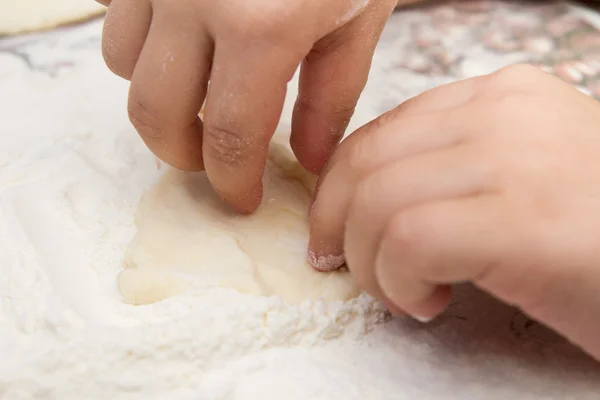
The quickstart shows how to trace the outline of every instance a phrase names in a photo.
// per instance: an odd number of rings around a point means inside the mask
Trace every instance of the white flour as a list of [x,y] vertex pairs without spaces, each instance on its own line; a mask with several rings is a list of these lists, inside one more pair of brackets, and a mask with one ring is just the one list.
[[[365,296],[347,304],[309,304],[290,308],[274,298],[253,298],[225,290],[194,292],[149,306],[135,307],[121,303],[115,284],[122,254],[134,231],[133,215],[141,194],[158,176],[155,160],[130,127],[126,117],[126,84],[105,69],[98,50],[99,23],[18,47],[28,58],[0,51],[0,399],[76,400],[115,399],[476,399],[595,399],[600,388],[597,365],[559,338],[541,328],[531,328],[527,319],[490,299],[463,287],[457,291],[455,302],[447,314],[427,327],[405,318],[382,325],[382,310]],[[367,90],[354,127],[375,116],[370,106],[374,95],[389,100],[391,87],[375,76]],[[374,74],[382,74],[399,50],[384,43],[375,61]],[[289,116],[291,106],[288,102],[284,114]]]
[[[288,307],[276,298],[253,298],[223,289],[194,293],[147,307],[133,307],[122,304],[116,290],[115,281],[123,251],[133,232],[133,211],[141,193],[158,175],[155,160],[130,128],[123,114],[125,85],[105,72],[97,57],[80,72],[68,73],[53,80],[40,73],[30,74],[27,80],[3,83],[3,98],[11,97],[14,111],[3,124],[0,178],[0,240],[2,244],[0,284],[2,311],[0,318],[0,385],[6,398],[41,398],[80,399],[83,392],[89,400],[101,393],[103,398],[150,396],[177,388],[184,392],[204,384],[201,374],[242,356],[248,356],[268,348],[298,345],[306,348],[345,336],[359,338],[384,317],[382,308],[364,296],[347,304],[305,304],[299,307]],[[158,361],[163,379],[149,379]],[[107,87],[85,82],[88,76],[103,80]],[[24,116],[28,109],[37,114],[35,122]]]

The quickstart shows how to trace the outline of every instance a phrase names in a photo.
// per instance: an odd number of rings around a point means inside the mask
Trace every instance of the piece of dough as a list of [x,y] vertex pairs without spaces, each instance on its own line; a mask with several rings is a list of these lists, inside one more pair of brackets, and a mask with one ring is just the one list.
[[345,300],[358,296],[359,290],[348,271],[317,272],[307,262],[308,223],[307,212],[311,193],[316,179],[296,163],[286,145],[272,143],[264,179],[264,196],[262,206],[251,216],[236,215],[224,206],[211,187],[205,173],[168,170],[159,182],[142,197],[137,216],[138,231],[125,255],[125,266],[118,278],[119,288],[125,301],[134,304],[149,304],[193,289],[219,286],[233,288],[242,293],[267,296],[278,295],[287,303],[299,303],[307,299]]
[[0,35],[9,35],[36,31],[55,27],[71,23],[82,21],[95,16],[101,15],[105,12],[106,8],[92,0],[0,0]]

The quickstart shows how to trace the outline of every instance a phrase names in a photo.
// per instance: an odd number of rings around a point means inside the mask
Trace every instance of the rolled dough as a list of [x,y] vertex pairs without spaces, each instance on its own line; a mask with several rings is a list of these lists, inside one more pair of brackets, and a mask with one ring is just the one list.
[[57,27],[66,24],[82,21],[95,16],[102,15],[106,8],[92,0],[0,0],[0,35],[9,35],[30,32]]
[[201,172],[183,172],[171,169],[167,171],[160,181],[143,196],[137,214],[138,231],[125,254],[124,267],[118,277],[119,289],[125,301],[134,304],[146,304],[162,300],[195,288],[228,287],[244,293],[262,296],[278,295],[287,303],[299,303],[307,299],[346,300],[359,295],[359,290],[348,271],[317,272],[307,262],[308,223],[307,214],[310,198],[316,179],[296,162],[287,146],[280,142],[271,144],[264,180],[264,198],[261,207],[251,216],[235,215],[227,209],[213,191],[205,174]]

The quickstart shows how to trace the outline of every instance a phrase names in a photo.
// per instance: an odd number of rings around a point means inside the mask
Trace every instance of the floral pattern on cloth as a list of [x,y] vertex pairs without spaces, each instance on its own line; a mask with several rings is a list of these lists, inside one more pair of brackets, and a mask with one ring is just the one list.
[[372,80],[388,82],[377,85],[381,104],[378,111],[382,112],[394,107],[399,103],[430,88],[457,80],[492,72],[504,66],[516,63],[529,63],[555,75],[586,93],[600,99],[600,31],[581,10],[563,1],[511,2],[483,0],[456,0],[439,2],[397,10],[391,18],[382,36],[372,75]]

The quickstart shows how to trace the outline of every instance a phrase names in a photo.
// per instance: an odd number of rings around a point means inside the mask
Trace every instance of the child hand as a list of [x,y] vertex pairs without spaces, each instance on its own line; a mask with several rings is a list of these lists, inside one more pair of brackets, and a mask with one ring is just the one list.
[[[267,157],[268,143],[279,121],[287,84],[302,61],[299,95],[295,108],[291,141],[295,153],[301,163],[312,172],[318,173],[343,134],[366,82],[374,49],[384,25],[395,5],[395,0],[370,1],[356,0],[229,0],[98,0],[108,6],[103,35],[103,53],[108,67],[116,74],[131,81],[128,109],[131,121],[148,146],[158,157],[175,167],[186,170],[205,169],[211,182],[223,199],[239,212],[252,212],[260,203],[262,195],[261,181]],[[204,125],[197,115],[206,98]]]
[[598,102],[550,75],[528,66],[512,66],[491,74],[436,88],[409,101],[357,131],[339,146],[324,169],[311,213],[310,255],[314,265],[323,269],[339,267],[342,252],[350,270],[365,289],[397,312],[403,311],[421,320],[429,320],[441,312],[450,301],[450,284],[469,281],[558,331],[600,359],[600,106]]

